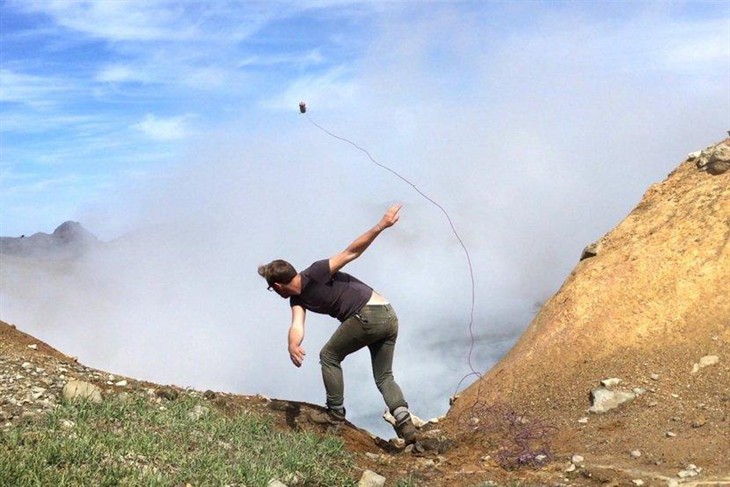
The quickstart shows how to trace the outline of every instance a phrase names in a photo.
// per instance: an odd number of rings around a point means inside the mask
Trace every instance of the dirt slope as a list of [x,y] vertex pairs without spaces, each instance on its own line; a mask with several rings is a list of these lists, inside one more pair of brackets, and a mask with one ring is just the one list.
[[[621,223],[591,247],[556,294],[545,305],[512,350],[480,380],[465,390],[448,414],[451,435],[472,438],[461,443],[469,450],[483,450],[486,435],[477,422],[494,403],[526,415],[529,420],[543,419],[556,428],[549,434],[558,458],[569,459],[574,452],[584,457],[585,473],[605,464],[676,479],[677,473],[691,463],[703,469],[693,480],[725,478],[730,486],[730,234],[730,172],[713,175],[687,159],[661,183],[650,187],[637,207]],[[636,399],[604,414],[589,414],[590,392],[608,377],[623,380],[611,389],[629,392],[640,387]],[[692,373],[693,366],[704,356],[717,356],[720,362]],[[718,144],[730,147],[730,138]],[[642,452],[632,458],[630,451]]]

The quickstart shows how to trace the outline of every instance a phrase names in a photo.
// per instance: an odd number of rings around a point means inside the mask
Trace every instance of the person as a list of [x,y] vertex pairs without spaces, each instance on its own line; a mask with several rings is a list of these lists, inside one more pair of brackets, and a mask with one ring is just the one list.
[[329,340],[322,348],[319,355],[323,380],[326,392],[326,413],[315,414],[311,417],[316,423],[339,424],[345,421],[344,386],[341,362],[349,355],[367,346],[370,352],[373,375],[376,385],[395,420],[395,432],[408,444],[416,441],[416,431],[403,393],[393,376],[392,365],[398,330],[398,319],[392,306],[386,298],[365,283],[340,269],[359,257],[383,231],[398,222],[401,204],[390,207],[377,224],[358,237],[344,250],[327,259],[317,261],[300,273],[288,262],[280,258],[258,268],[259,274],[266,279],[268,289],[289,300],[291,309],[291,323],[288,333],[288,349],[291,361],[297,367],[301,366],[306,355],[302,345],[304,339],[306,312],[328,314],[341,322]]

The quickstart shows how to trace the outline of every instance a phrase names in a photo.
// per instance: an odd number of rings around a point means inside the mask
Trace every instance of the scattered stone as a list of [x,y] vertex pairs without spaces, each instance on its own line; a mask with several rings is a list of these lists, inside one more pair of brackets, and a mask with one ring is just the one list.
[[32,345],[28,345],[27,348],[33,350],[37,350],[37,344],[30,344]]
[[272,479],[267,483],[267,487],[287,487],[286,484],[283,483],[277,479]]
[[640,479],[634,479],[633,478],[632,483],[638,487],[640,487],[644,485],[644,481]]
[[584,457],[580,455],[576,454],[572,456],[571,461],[572,463],[577,465],[584,462]]
[[370,470],[365,470],[359,482],[358,483],[358,487],[383,487],[385,484],[386,478]]
[[566,473],[570,473],[575,471],[576,469],[576,465],[573,463],[572,463],[564,470]]
[[631,457],[636,459],[640,458],[642,454],[641,451],[637,450],[632,450],[630,453]]
[[610,379],[605,379],[601,381],[601,383],[604,387],[609,388],[617,385],[621,383],[622,381],[621,379],[617,378],[608,378]]
[[159,398],[168,400],[172,401],[178,398],[179,394],[176,390],[172,389],[159,389],[154,391],[154,394]]
[[436,462],[432,459],[420,459],[419,463],[422,468],[432,468],[436,466]]
[[583,417],[578,420],[578,423],[584,424],[588,423],[588,417]]
[[62,394],[63,398],[68,401],[82,400],[85,399],[95,403],[101,403],[102,401],[101,389],[93,384],[83,381],[71,380],[63,387]]
[[693,477],[699,475],[702,469],[693,464],[689,464],[685,469],[677,473],[678,477],[683,478]]
[[667,481],[667,487],[677,487],[679,486],[679,482],[678,481],[674,479],[671,479]]
[[650,407],[654,407],[658,405],[658,402],[654,401],[652,401],[648,403],[649,408]]
[[642,394],[646,393],[646,389],[638,387],[636,389],[635,387],[632,391],[637,396],[644,395]]
[[368,452],[367,453],[366,451],[365,456],[371,460],[377,460],[381,457],[379,455],[374,453]]
[[194,421],[198,420],[202,417],[208,414],[210,410],[206,406],[196,405],[192,411],[188,412],[187,417]]
[[302,473],[298,471],[296,471],[287,474],[284,478],[285,485],[289,486],[293,486],[300,485],[304,484],[304,477]]
[[658,381],[660,377],[659,374],[654,373],[652,374],[651,374],[650,378],[655,381]]
[[691,426],[694,428],[699,428],[703,426],[707,423],[707,419],[703,416],[699,416],[694,420],[692,421]]
[[693,152],[690,156],[696,156],[690,158],[690,160],[696,160],[695,164],[698,169],[703,169],[713,175],[720,175],[730,169],[730,146],[721,143],[707,148],[703,150],[697,156],[697,152]]
[[700,369],[719,363],[719,356],[711,355],[712,356],[704,356],[700,359],[698,363],[695,363],[691,372],[692,374],[696,374]]
[[20,366],[24,369],[29,369],[33,367],[31,363],[27,362],[25,362]]
[[670,431],[666,433],[666,437],[668,437],[672,438],[678,436],[673,432]]
[[479,424],[480,420],[478,417],[473,417],[469,419],[469,425],[472,426],[476,426]]
[[604,413],[614,409],[627,402],[630,402],[636,398],[636,394],[632,392],[612,391],[605,388],[598,388],[591,391],[591,397],[592,405],[588,411],[594,413]]
[[60,425],[62,429],[71,429],[75,427],[75,423],[73,421],[65,419],[61,419],[59,422],[59,426]]
[[581,261],[590,258],[594,257],[598,254],[599,246],[597,242],[594,242],[584,247],[579,260]]
[[125,380],[121,380],[117,382],[113,385],[120,387],[124,387],[128,385],[128,382]]

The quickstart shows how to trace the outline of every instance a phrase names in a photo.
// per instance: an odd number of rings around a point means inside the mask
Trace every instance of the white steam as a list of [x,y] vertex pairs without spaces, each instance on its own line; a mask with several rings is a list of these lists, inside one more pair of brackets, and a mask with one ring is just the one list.
[[[651,184],[663,179],[688,153],[721,139],[730,109],[722,69],[695,60],[695,71],[677,73],[659,51],[664,30],[650,22],[623,25],[620,37],[610,26],[585,24],[570,30],[549,18],[535,30],[506,38],[449,16],[408,26],[388,24],[367,57],[349,68],[352,78],[299,86],[303,92],[286,92],[253,112],[258,130],[244,112],[240,126],[202,135],[171,174],[159,175],[142,185],[123,183],[114,193],[75,218],[96,235],[124,235],[76,265],[45,271],[29,270],[23,260],[4,260],[2,317],[90,365],[113,372],[164,383],[324,403],[317,353],[337,325],[331,318],[309,314],[304,345],[308,354],[301,370],[292,366],[287,356],[288,303],[270,292],[256,272],[257,265],[283,257],[300,269],[337,252],[374,223],[393,201],[405,203],[400,222],[382,235],[364,255],[345,269],[379,290],[393,302],[401,325],[394,372],[415,414],[426,418],[443,414],[459,380],[468,373],[470,288],[466,259],[441,212],[403,182],[371,163],[361,152],[316,130],[296,108],[301,98],[309,101],[309,113],[318,123],[368,149],[378,161],[395,169],[447,209],[471,254],[476,278],[475,351],[473,363],[482,372],[492,366],[528,324],[537,304],[555,292],[580,255],[581,249],[617,224]],[[344,362],[348,416],[380,435],[392,435],[378,418],[384,406],[372,380],[368,354],[364,350]],[[625,59],[628,44],[642,53]]]

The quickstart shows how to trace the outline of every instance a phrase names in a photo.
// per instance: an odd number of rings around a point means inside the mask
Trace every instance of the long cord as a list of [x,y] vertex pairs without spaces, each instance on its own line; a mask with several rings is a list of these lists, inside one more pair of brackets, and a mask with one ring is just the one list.
[[455,388],[454,395],[456,395],[463,381],[472,376],[482,377],[481,373],[476,370],[472,363],[472,357],[475,345],[475,336],[473,331],[475,302],[475,281],[473,268],[470,254],[463,240],[457,231],[453,222],[450,216],[443,206],[420,190],[416,185],[393,169],[385,165],[378,162],[368,151],[351,140],[333,133],[317,123],[311,117],[306,111],[300,103],[300,108],[310,122],[316,127],[330,136],[334,138],[347,143],[364,153],[370,160],[374,164],[388,171],[409,185],[419,194],[439,209],[443,214],[447,220],[453,233],[463,250],[467,261],[471,284],[471,300],[470,319],[468,327],[470,335],[470,346],[467,360],[470,372],[461,379]]

